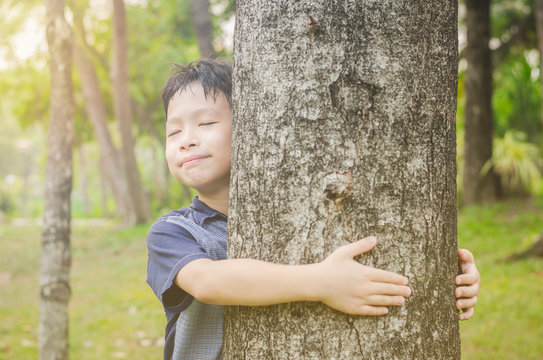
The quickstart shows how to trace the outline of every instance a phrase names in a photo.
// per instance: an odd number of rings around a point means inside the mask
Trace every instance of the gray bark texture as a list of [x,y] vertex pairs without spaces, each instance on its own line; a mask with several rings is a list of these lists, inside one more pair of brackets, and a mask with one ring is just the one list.
[[378,237],[378,247],[358,259],[361,263],[408,276],[413,293],[402,308],[390,308],[389,315],[381,317],[348,316],[319,303],[292,303],[266,307],[228,307],[225,314],[224,359],[460,359],[460,348],[457,312],[455,308],[454,279],[457,273],[456,212],[455,123],[457,85],[457,2],[453,0],[411,2],[395,1],[305,1],[237,0],[234,54],[232,166],[228,229],[230,258],[252,258],[284,264],[302,264],[322,261],[338,247],[370,235]]
[[492,156],[493,119],[491,102],[492,96],[492,76],[491,53],[489,46],[490,34],[490,0],[467,0],[467,46],[465,52],[468,65],[464,78],[464,83],[466,98],[464,111],[465,117],[464,163],[462,201],[462,205],[469,205],[495,201],[499,192],[499,178],[491,168],[483,177],[480,171],[484,165]]
[[213,45],[213,31],[209,11],[209,0],[191,0],[190,2],[192,19],[198,42],[199,49],[201,57],[215,58],[216,54]]
[[114,93],[113,95],[115,116],[119,123],[119,127],[121,138],[121,157],[128,187],[128,191],[132,203],[130,204],[134,210],[135,218],[130,218],[125,221],[129,224],[136,224],[144,222],[150,218],[149,202],[146,196],[140,177],[134,150],[135,143],[132,131],[132,114],[129,88],[128,65],[127,53],[128,49],[126,25],[126,15],[125,6],[123,0],[112,0],[113,4],[113,59],[112,74]]
[[50,96],[50,118],[48,140],[48,159],[45,183],[46,187],[45,192],[44,222],[41,238],[40,313],[38,330],[39,346],[39,360],[59,360],[68,359],[68,304],[71,293],[69,275],[71,263],[70,234],[71,209],[70,204],[72,181],[72,157],[74,133],[74,109],[73,90],[71,73],[72,69],[72,32],[64,17],[64,0],[45,0],[47,14],[46,33],[50,56],[51,87]]

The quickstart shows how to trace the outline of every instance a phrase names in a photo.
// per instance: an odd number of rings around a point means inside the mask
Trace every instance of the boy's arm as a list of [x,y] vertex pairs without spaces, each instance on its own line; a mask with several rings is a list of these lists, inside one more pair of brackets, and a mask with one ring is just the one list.
[[457,303],[457,308],[462,310],[462,312],[459,316],[460,320],[468,320],[474,315],[474,308],[477,302],[477,297],[480,287],[480,275],[476,267],[473,255],[467,249],[459,249],[458,252],[462,274],[456,277],[456,283],[458,286],[455,292],[456,297],[458,298]]
[[223,305],[238,305],[261,306],[296,301],[320,301],[335,309],[349,314],[372,315],[382,315],[388,312],[386,305],[402,305],[411,292],[410,288],[406,286],[408,282],[404,276],[365,266],[357,262],[352,258],[373,249],[376,242],[375,238],[370,237],[339,248],[321,263],[305,265],[280,265],[257,260],[245,259],[236,259],[215,261],[208,259],[197,259],[184,266],[178,273],[175,280],[176,285],[204,303]]

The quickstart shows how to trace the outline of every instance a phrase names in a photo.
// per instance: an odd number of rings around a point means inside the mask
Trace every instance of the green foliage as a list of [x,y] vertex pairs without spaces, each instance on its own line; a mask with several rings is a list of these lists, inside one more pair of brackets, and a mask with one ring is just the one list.
[[23,127],[28,127],[33,124],[37,123],[46,124],[49,112],[49,76],[47,67],[42,64],[40,59],[41,55],[37,54],[34,58],[28,60],[21,64],[17,67],[9,70],[5,70],[1,73],[0,82],[2,89],[6,89],[0,102],[4,106],[11,108],[14,115]]
[[[129,56],[131,85],[130,92],[139,105],[150,117],[156,132],[163,136],[164,130],[164,113],[160,93],[163,86],[172,69],[172,63],[185,64],[199,57],[198,47],[190,19],[190,3],[186,1],[150,1],[145,5],[127,7],[127,15],[129,31]],[[141,114],[135,114],[141,120]],[[147,36],[140,36],[136,34],[144,34]]]
[[[497,38],[503,41],[507,41],[511,35],[511,32],[518,30],[518,24],[528,18],[532,17],[533,0],[491,0],[491,37]],[[531,36],[536,36],[532,27],[531,32]]]
[[484,175],[493,167],[495,172],[499,174],[504,188],[509,194],[534,194],[539,190],[542,179],[541,168],[541,160],[539,156],[539,150],[536,145],[526,142],[526,135],[520,131],[506,131],[503,138],[495,138],[492,157],[483,167],[481,171]]
[[19,33],[23,28],[30,14],[37,11],[37,6],[43,2],[39,0],[2,0],[0,3],[0,35],[0,46],[5,52],[6,57],[11,60],[15,60],[15,56],[13,53],[13,37]]
[[510,129],[521,131],[528,134],[531,141],[536,141],[540,139],[542,135],[543,125],[541,111],[541,88],[539,76],[539,69],[537,61],[533,61],[532,65],[527,61],[527,57],[538,58],[537,52],[531,52],[510,58],[509,61],[501,65],[494,73],[493,112],[496,126],[495,134],[503,138],[506,131]]

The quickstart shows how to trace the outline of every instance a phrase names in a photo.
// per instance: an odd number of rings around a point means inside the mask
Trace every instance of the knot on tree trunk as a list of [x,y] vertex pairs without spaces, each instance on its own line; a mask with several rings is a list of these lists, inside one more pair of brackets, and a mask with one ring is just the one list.
[[60,281],[58,282],[52,283],[41,286],[41,298],[43,299],[60,302],[68,302],[71,294],[71,289],[69,283],[64,281]]
[[343,173],[333,173],[325,176],[324,181],[325,186],[323,192],[327,200],[333,201],[336,206],[340,210],[344,201],[349,195],[353,179],[351,170]]

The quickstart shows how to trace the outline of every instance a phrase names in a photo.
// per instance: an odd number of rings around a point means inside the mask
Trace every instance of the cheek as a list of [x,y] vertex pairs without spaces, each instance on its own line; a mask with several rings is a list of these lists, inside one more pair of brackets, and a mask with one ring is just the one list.
[[176,161],[175,150],[171,146],[167,146],[165,152],[165,156],[167,163],[170,168],[170,169],[174,166]]

